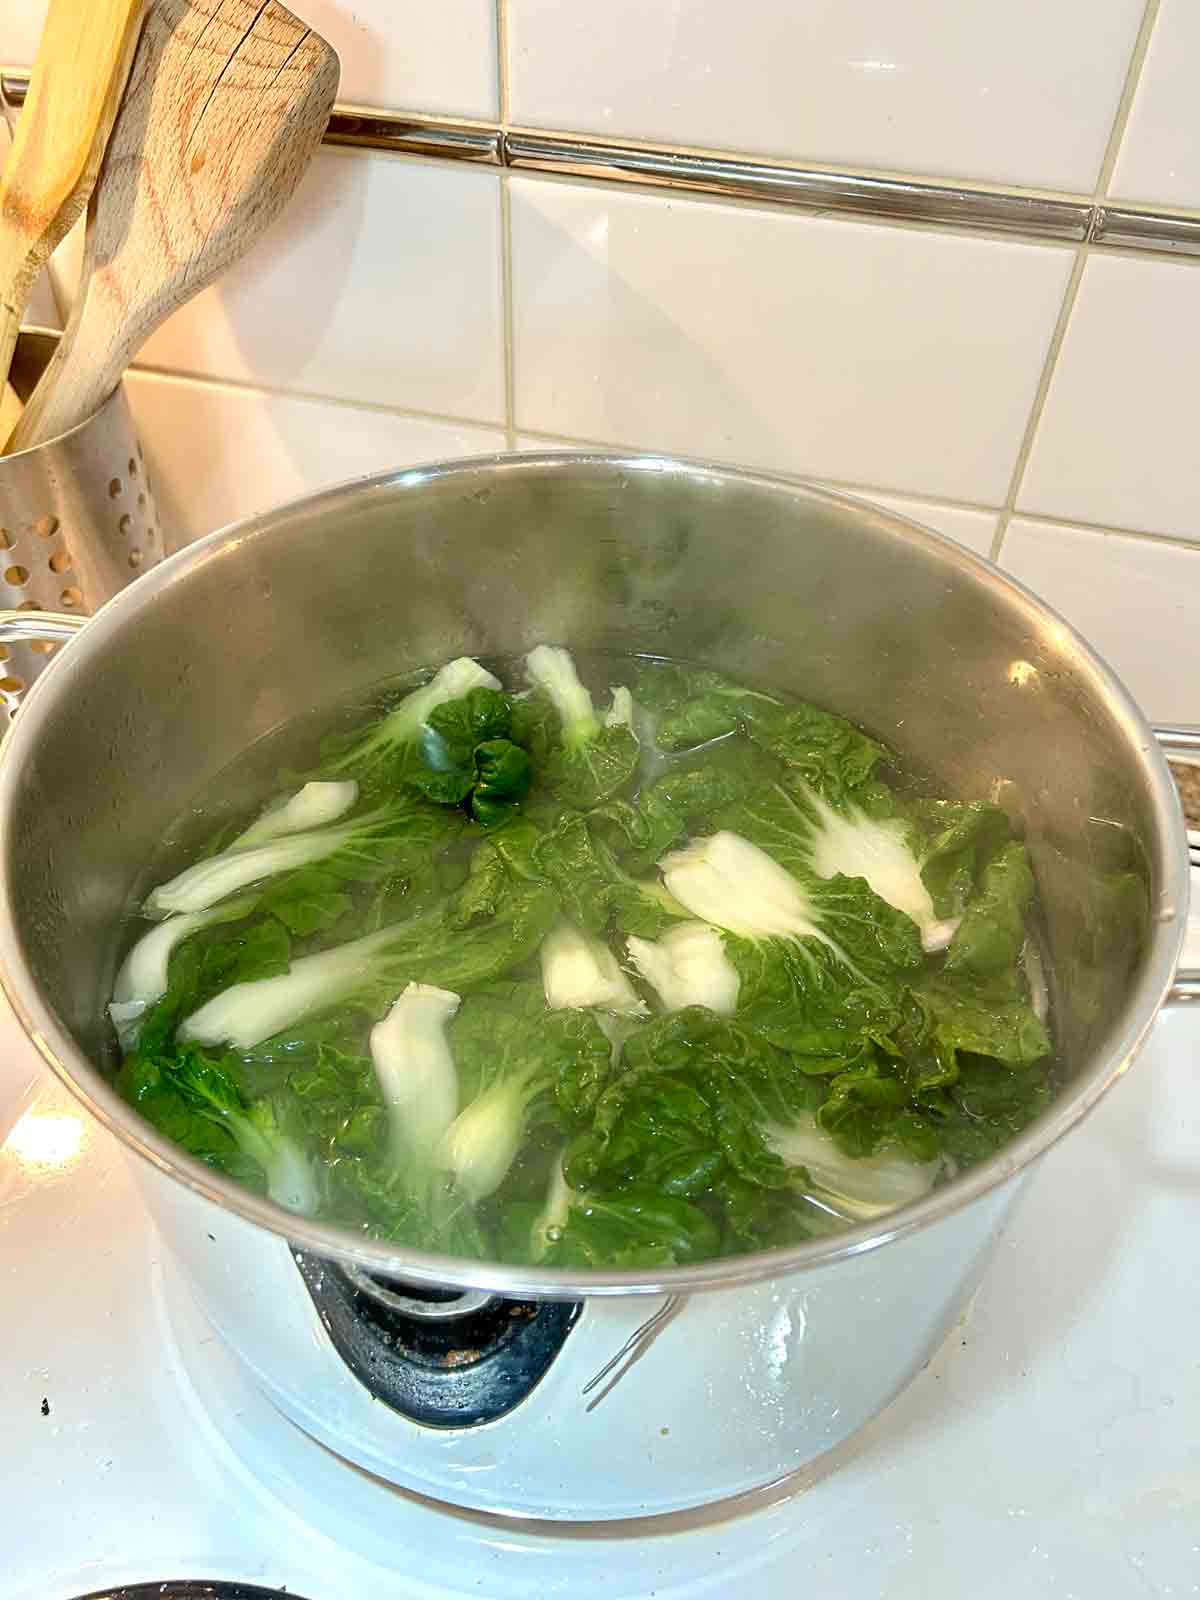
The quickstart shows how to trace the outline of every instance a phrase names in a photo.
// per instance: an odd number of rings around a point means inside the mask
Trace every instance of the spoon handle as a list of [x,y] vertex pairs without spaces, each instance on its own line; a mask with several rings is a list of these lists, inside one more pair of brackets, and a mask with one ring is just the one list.
[[52,0],[45,20],[28,91],[0,183],[0,390],[5,385],[27,297],[38,272],[88,204],[131,66],[146,0]]

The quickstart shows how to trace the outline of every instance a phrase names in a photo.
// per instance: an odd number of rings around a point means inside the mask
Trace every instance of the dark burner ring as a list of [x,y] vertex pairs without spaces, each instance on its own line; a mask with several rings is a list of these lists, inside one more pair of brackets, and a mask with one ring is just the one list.
[[95,1591],[85,1596],[79,1596],[76,1600],[305,1600],[295,1592],[219,1580],[167,1580],[163,1582],[140,1583]]

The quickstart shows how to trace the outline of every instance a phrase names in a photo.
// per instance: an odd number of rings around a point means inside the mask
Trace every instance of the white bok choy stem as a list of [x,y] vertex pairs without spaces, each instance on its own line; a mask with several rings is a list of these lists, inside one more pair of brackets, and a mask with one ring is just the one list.
[[[253,882],[300,867],[319,863],[354,841],[357,831],[381,820],[379,812],[331,825],[291,830],[299,817],[333,812],[348,801],[353,804],[359,792],[355,782],[317,782],[308,785],[282,807],[267,812],[227,849],[190,867],[152,892],[144,906],[145,915],[156,919],[174,912],[200,911]],[[463,656],[441,668],[430,683],[410,694],[366,735],[365,745],[388,750],[416,738],[432,709],[477,687],[500,688],[498,679],[474,660]]]
[[180,1039],[210,1046],[227,1042],[245,1050],[280,1031],[348,998],[373,973],[376,959],[396,939],[396,928],[388,927],[342,945],[294,960],[287,974],[231,985],[185,1019],[177,1032]]
[[298,868],[326,860],[351,841],[374,818],[360,817],[337,825],[290,834],[247,848],[230,848],[193,865],[150,893],[143,909],[148,917],[158,918],[177,912],[183,913],[204,910],[253,883]]
[[961,919],[938,920],[929,891],[922,878],[921,862],[911,849],[904,824],[898,819],[873,819],[853,804],[844,812],[837,811],[807,785],[803,791],[812,820],[798,812],[798,824],[809,837],[813,873],[825,880],[839,874],[864,878],[878,896],[910,917],[920,930],[923,948],[931,952],[947,948]]
[[549,697],[561,720],[564,741],[568,746],[582,744],[594,738],[600,725],[595,713],[591,696],[579,678],[571,656],[565,648],[541,645],[528,652],[525,665],[529,681]]
[[644,1015],[647,1009],[607,945],[564,920],[551,929],[542,944],[540,958],[544,992],[547,1005],[551,1010],[592,1008],[623,1015]]
[[283,1131],[268,1100],[255,1101],[245,1112],[227,1117],[229,1129],[242,1151],[258,1162],[266,1175],[268,1196],[283,1208],[301,1215],[313,1215],[318,1209],[321,1196],[319,1180],[306,1154],[293,1137]]
[[736,1011],[740,986],[740,976],[726,954],[722,938],[715,928],[704,922],[687,921],[667,931],[656,942],[630,935],[627,942],[630,957],[641,975],[655,992],[665,1009],[672,1011],[695,1005],[705,1007],[719,1014],[729,1015]]
[[168,991],[170,958],[180,943],[202,928],[236,920],[252,911],[256,903],[256,896],[239,897],[203,911],[174,916],[150,929],[129,950],[116,976],[109,1013],[123,1050],[127,1053],[136,1046],[143,1014]]
[[462,697],[477,687],[499,690],[502,686],[498,678],[471,657],[459,657],[444,665],[427,684],[409,694],[390,712],[385,720],[390,734],[397,738],[405,734],[415,736],[432,711],[442,704]]
[[230,843],[229,850],[240,850],[265,843],[275,838],[321,827],[338,820],[353,808],[358,799],[359,787],[355,780],[338,781],[309,781],[295,794],[265,809],[257,819]]
[[814,1199],[839,1215],[852,1220],[870,1220],[924,1197],[932,1188],[942,1168],[941,1158],[923,1164],[893,1150],[868,1158],[846,1156],[811,1115],[803,1114],[788,1124],[769,1123],[763,1130],[765,1141],[788,1167],[806,1169]]
[[635,707],[631,691],[626,686],[611,687],[612,702],[610,708],[603,714],[603,722],[606,727],[625,726],[636,733],[635,722]]
[[563,1170],[564,1147],[554,1164],[548,1183],[543,1205],[531,1227],[531,1252],[534,1262],[541,1260],[559,1237],[568,1222],[574,1192],[566,1181]]
[[796,879],[763,850],[735,832],[721,830],[663,858],[659,864],[668,892],[696,918],[748,939],[812,937],[826,944],[844,961],[844,954],[820,927],[814,907]]
[[537,1069],[530,1067],[527,1072],[500,1078],[482,1091],[454,1120],[439,1143],[435,1162],[451,1176],[455,1190],[477,1204],[495,1191],[505,1179],[524,1139],[525,1123],[524,1091],[527,1078]]
[[388,1115],[390,1148],[393,1158],[421,1164],[430,1163],[439,1144],[458,1112],[458,1084],[455,1063],[446,1036],[446,1026],[459,1009],[460,995],[425,984],[409,983],[370,1035],[370,1052]]

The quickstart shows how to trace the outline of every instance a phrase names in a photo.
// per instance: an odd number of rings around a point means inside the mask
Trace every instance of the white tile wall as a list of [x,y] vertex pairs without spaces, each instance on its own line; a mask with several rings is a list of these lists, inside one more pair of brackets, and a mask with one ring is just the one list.
[[1143,0],[879,0],[657,0],[608,0],[603,4],[563,4],[561,0],[508,0],[512,118],[517,122],[785,155],[804,162],[858,165],[1090,191],[1095,184],[1143,9]]
[[1070,266],[1070,254],[1059,249],[828,220],[528,179],[512,185],[515,410],[519,428],[730,459],[791,472],[995,504],[1003,501]]
[[1200,723],[1200,552],[1164,543],[1025,520],[1014,520],[1008,529],[1000,563],[1062,613],[1110,663],[1150,718],[1162,721]]
[[504,406],[498,176],[480,169],[419,163],[359,152],[324,151],[318,156],[285,214],[248,257],[168,321],[141,352],[141,364],[361,402],[449,414],[487,422],[503,420]]
[[1200,57],[1200,9],[1195,0],[1162,0],[1111,185],[1111,194],[1131,200],[1192,208],[1200,207],[1200,100],[1196,92],[1196,75]]
[[[361,104],[481,118],[494,118],[498,107],[495,0],[323,0],[293,0],[290,8],[334,47],[341,62],[340,100]],[[48,0],[5,0],[0,15],[0,63],[25,67],[33,63]]]
[[33,64],[49,0],[5,0],[3,13],[0,17],[0,60],[3,64],[23,67]]
[[1085,267],[1078,298],[1056,366],[1018,502],[1019,508],[1069,520],[1162,533],[1200,542],[1200,451],[1197,447],[1196,373],[1200,365],[1200,263],[1094,254]]
[[171,550],[224,524],[348,477],[440,459],[503,449],[502,431],[443,422],[138,372],[127,377],[128,393],[147,456],[166,546]]
[[498,111],[498,79],[496,61],[496,25],[494,0],[341,0],[292,0],[292,8],[337,50],[341,64],[340,100],[364,105],[493,119]]

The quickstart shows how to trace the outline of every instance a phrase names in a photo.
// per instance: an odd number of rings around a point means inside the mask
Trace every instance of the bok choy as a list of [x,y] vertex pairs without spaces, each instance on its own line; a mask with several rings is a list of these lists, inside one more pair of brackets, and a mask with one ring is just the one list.
[[454,1062],[446,1036],[446,1027],[460,1006],[461,996],[426,984],[409,983],[384,1017],[370,1032],[370,1050],[388,1116],[390,1149],[394,1160],[428,1164],[455,1117],[458,1105],[458,1085]]
[[153,918],[204,911],[241,890],[282,874],[319,866],[345,880],[370,879],[379,875],[381,859],[386,863],[389,847],[405,843],[414,808],[404,801],[382,805],[345,822],[298,832],[287,832],[250,845],[235,844],[191,866],[151,892],[144,905],[146,915]]
[[[152,890],[115,981],[109,1012],[123,1056],[117,1084],[144,1117],[193,1156],[293,1211],[414,1249],[578,1271],[668,1268],[743,1250],[785,1246],[913,1204],[1024,1129],[1050,1102],[1055,1078],[1047,984],[1026,977],[1038,895],[1032,865],[1010,817],[990,802],[922,794],[879,741],[832,713],[677,663],[631,660],[588,677],[564,648],[539,646],[524,658],[522,690],[462,656],[364,727],[326,741],[255,815],[229,823],[190,864]],[[1120,903],[1141,890],[1128,873]]]

